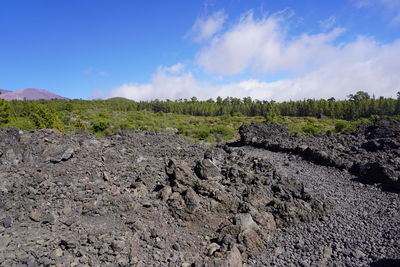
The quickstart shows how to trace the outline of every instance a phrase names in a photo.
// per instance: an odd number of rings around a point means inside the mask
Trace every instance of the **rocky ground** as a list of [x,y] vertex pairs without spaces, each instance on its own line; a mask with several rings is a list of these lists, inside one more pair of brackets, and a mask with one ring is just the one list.
[[400,192],[400,120],[392,119],[378,119],[374,124],[370,125],[365,124],[360,126],[358,130],[354,132],[345,132],[335,135],[329,132],[325,135],[318,135],[312,136],[297,134],[291,134],[284,128],[274,123],[245,125],[240,128],[240,141],[236,142],[236,146],[248,145],[276,152],[282,152],[299,155],[304,159],[320,165],[331,166],[342,170],[346,170],[357,176],[363,183],[375,183],[381,185],[384,190]]
[[[211,148],[197,145],[171,134],[146,132],[122,133],[105,138],[97,138],[84,132],[66,136],[51,130],[23,132],[15,128],[0,129],[0,266],[228,266],[398,266],[400,257],[400,195],[392,190],[382,190],[379,184],[360,183],[354,175],[349,173],[352,169],[314,164],[305,156],[291,151],[271,152],[265,144],[267,138],[263,137],[263,148],[248,146],[257,144],[254,134],[250,139],[252,143],[246,143],[244,132],[250,136],[252,131],[242,131],[242,142]],[[392,180],[383,184],[395,188]],[[293,137],[281,130],[284,136]],[[391,162],[394,173],[398,171]]]

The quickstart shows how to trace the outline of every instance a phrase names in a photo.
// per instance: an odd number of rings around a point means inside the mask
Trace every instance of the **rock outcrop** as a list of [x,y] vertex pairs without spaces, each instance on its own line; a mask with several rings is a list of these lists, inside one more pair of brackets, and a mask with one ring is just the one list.
[[52,130],[25,132],[15,128],[0,129],[0,266],[26,266],[85,266],[244,266],[248,260],[262,254],[270,234],[279,229],[323,219],[330,215],[334,207],[324,199],[310,194],[300,181],[286,175],[284,171],[276,168],[272,162],[262,157],[249,157],[240,149],[226,147],[209,149],[194,144],[171,134],[146,132],[123,133],[104,138],[100,138],[84,133],[64,135]]
[[324,166],[330,166],[349,171],[365,182],[381,184],[385,190],[396,191],[400,191],[400,120],[392,119],[379,119],[372,125],[361,125],[357,131],[352,133],[345,132],[335,135],[317,135],[313,136],[297,134],[291,134],[283,127],[274,123],[245,125],[240,128],[240,145],[248,145],[263,148],[271,151],[282,152],[300,155],[305,159]]

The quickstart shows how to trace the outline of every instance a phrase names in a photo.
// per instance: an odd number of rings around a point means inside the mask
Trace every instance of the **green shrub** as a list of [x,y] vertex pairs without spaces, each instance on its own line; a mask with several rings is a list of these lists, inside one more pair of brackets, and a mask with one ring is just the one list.
[[315,127],[317,126],[311,125],[306,125],[305,127],[304,125],[302,129],[304,133],[308,134],[313,135],[320,132],[319,128]]
[[109,126],[109,123],[108,123],[104,121],[97,121],[99,122],[94,122],[91,127],[92,131],[95,133],[101,133],[105,131]]
[[223,136],[231,135],[234,132],[231,129],[226,126],[220,125],[213,127],[210,129],[210,133],[215,134],[221,134]]
[[29,116],[36,128],[41,129],[47,128],[48,129],[56,129],[63,132],[64,130],[64,126],[62,122],[59,118],[55,113],[55,111],[51,109],[47,106],[44,104],[37,104],[32,111]]
[[349,123],[344,121],[340,121],[336,123],[335,126],[335,131],[338,132],[338,133],[343,131],[349,127]]
[[103,112],[101,112],[97,114],[97,117],[102,118],[106,118],[106,119],[110,117],[110,115]]
[[73,129],[76,130],[81,130],[86,131],[86,126],[84,122],[79,118],[77,118],[73,123]]
[[5,123],[9,122],[10,112],[10,106],[8,102],[2,99],[0,99],[0,123]]
[[234,112],[232,115],[232,116],[237,117],[243,117],[243,114],[240,112]]
[[210,132],[209,130],[205,129],[200,129],[202,130],[198,130],[194,135],[195,138],[199,139],[203,139],[203,140],[207,138],[209,136]]

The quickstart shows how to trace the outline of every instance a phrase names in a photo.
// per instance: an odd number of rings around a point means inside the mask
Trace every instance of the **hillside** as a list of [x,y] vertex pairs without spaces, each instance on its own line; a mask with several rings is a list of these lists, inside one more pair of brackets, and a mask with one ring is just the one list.
[[0,98],[7,100],[37,100],[44,99],[48,100],[53,99],[66,99],[66,98],[55,94],[49,91],[41,89],[31,88],[27,88],[25,89],[14,91],[10,91],[6,90],[2,91],[2,94],[0,94]]
[[0,89],[0,95],[3,94],[9,93],[13,91],[2,89]]

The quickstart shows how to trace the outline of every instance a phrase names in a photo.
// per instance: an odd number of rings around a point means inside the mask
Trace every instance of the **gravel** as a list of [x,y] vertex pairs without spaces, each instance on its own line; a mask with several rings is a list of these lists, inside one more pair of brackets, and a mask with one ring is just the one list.
[[267,252],[262,256],[255,259],[250,264],[255,266],[259,264],[283,266],[369,266],[387,266],[381,264],[390,264],[388,266],[400,266],[400,197],[399,193],[386,192],[376,185],[359,183],[355,177],[347,172],[331,167],[320,166],[304,160],[301,157],[284,153],[278,153],[252,147],[241,147],[246,154],[258,157],[264,157],[271,160],[278,169],[282,169],[291,177],[295,177],[304,183],[306,188],[311,192],[319,195],[333,203],[335,207],[334,213],[320,221],[307,224],[303,224],[278,230],[272,233],[267,244]]

